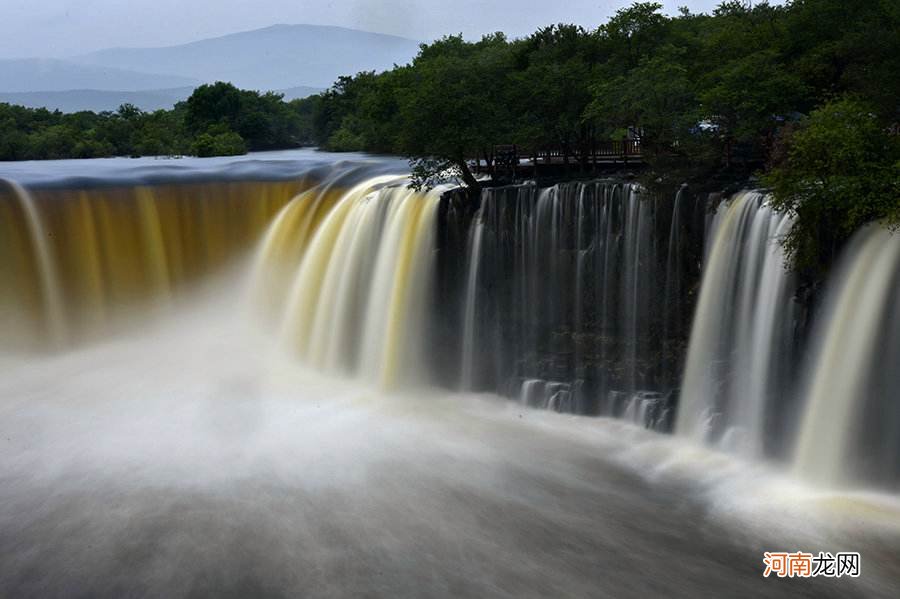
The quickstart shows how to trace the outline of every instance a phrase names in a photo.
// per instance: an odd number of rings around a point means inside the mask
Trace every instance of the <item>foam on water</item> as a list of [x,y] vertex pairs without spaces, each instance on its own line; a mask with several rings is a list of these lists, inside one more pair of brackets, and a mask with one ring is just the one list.
[[[585,595],[603,591],[620,597],[667,591],[670,596],[692,596],[701,588],[745,594],[762,592],[758,549],[862,550],[867,575],[861,584],[768,586],[800,594],[883,592],[896,564],[879,556],[878,548],[898,546],[897,503],[877,496],[821,494],[789,481],[776,471],[614,420],[576,418],[531,409],[493,397],[416,389],[386,394],[306,370],[247,322],[234,318],[236,294],[220,287],[151,330],[84,349],[25,362],[7,357],[2,361],[0,436],[6,446],[0,461],[2,587],[18,596],[66,591],[103,595],[133,592],[157,594],[226,593],[341,595],[367,591],[372,594]],[[681,565],[659,571],[661,562]]]

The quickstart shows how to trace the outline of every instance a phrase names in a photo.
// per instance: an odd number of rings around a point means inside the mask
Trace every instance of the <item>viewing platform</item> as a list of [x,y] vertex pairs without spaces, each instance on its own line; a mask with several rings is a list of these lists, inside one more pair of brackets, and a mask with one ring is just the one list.
[[611,167],[643,164],[640,139],[624,139],[596,142],[587,148],[571,148],[553,147],[536,149],[513,145],[497,145],[493,147],[491,157],[476,158],[472,162],[475,172],[481,173],[490,172],[494,174],[511,174],[514,178],[520,176],[534,176],[543,172],[554,172],[570,168],[590,168],[594,170]]

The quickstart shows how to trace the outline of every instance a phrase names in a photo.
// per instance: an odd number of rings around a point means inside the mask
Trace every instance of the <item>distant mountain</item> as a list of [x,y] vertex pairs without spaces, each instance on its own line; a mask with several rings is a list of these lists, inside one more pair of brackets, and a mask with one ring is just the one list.
[[[194,87],[180,87],[178,88],[142,91],[67,90],[63,91],[7,92],[0,92],[0,102],[14,104],[34,108],[45,108],[70,113],[88,110],[96,112],[107,110],[115,110],[124,103],[130,103],[146,111],[152,111],[160,109],[171,109],[177,102],[187,99],[193,91]],[[288,101],[319,93],[323,89],[303,86],[299,86],[277,91],[284,94],[284,99]]]
[[175,46],[158,48],[112,48],[77,57],[78,63],[137,71],[163,72],[204,82],[229,81],[241,88],[264,90],[283,89],[297,83],[318,88],[328,88],[340,75],[353,74],[365,70],[386,70],[396,63],[406,64],[418,53],[418,42],[406,38],[335,27],[304,25],[276,25],[269,27]]
[[409,39],[336,27],[304,25],[276,25],[266,28],[164,48],[116,48],[99,51],[67,61],[51,59],[26,59],[0,60],[0,101],[34,107],[45,107],[66,112],[113,110],[123,103],[131,103],[146,111],[169,107],[188,97],[195,86],[202,82],[229,81],[241,88],[284,93],[286,100],[305,97],[329,87],[340,76],[367,70],[384,70],[410,61],[418,51],[418,42]]
[[124,103],[130,103],[146,111],[172,108],[176,103],[189,97],[194,88],[189,86],[169,89],[141,91],[70,90],[60,91],[10,92],[0,92],[0,102],[4,102],[34,108],[46,108],[68,113],[89,110],[97,112],[108,110],[115,110]]
[[131,91],[154,90],[193,86],[197,83],[199,79],[177,75],[157,74],[159,70],[149,70],[143,73],[141,69],[134,70],[119,68],[109,65],[89,65],[53,59],[0,59],[0,92],[63,91],[77,89],[87,89],[103,91]]

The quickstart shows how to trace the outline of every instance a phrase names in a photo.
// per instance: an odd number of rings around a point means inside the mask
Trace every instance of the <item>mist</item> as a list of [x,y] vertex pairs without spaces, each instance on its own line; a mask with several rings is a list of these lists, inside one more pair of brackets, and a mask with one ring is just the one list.
[[[590,421],[527,409],[486,396],[455,394],[422,389],[390,394],[305,371],[276,351],[247,319],[233,317],[243,301],[238,277],[195,298],[177,314],[133,334],[65,354],[25,360],[4,356],[0,384],[0,433],[4,448],[0,462],[1,589],[13,596],[121,596],[125,594],[183,596],[485,596],[513,597],[590,596],[599,588],[615,597],[643,597],[648,593],[691,598],[711,587],[738,597],[758,592],[755,562],[762,549],[801,541],[827,547],[889,533],[855,518],[836,526],[816,495],[798,491],[764,468],[747,469],[730,460],[618,422]],[[882,591],[874,561],[862,589],[851,579],[804,586],[785,580],[770,596],[857,596],[866,588]],[[770,503],[778,496],[789,509],[774,518]],[[66,572],[66,576],[42,577],[39,572]],[[714,556],[721,568],[704,568]]]

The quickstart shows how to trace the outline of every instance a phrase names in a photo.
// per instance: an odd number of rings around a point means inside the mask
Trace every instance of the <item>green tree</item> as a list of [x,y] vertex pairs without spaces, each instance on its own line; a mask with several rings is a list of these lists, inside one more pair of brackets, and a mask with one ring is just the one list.
[[895,0],[793,0],[786,9],[783,20],[783,32],[777,42],[791,58],[791,68],[811,89],[808,106],[797,108],[804,112],[825,97],[848,92],[852,92],[867,99],[879,112],[895,120],[900,119],[900,77],[896,77],[900,70],[900,4]]
[[[376,76],[374,72],[361,72],[354,76],[341,76],[330,89],[323,93],[319,101],[315,106],[313,117],[313,128],[315,137],[318,144],[331,150],[331,139],[343,126],[345,130],[341,135],[343,147],[352,136],[361,141],[360,132],[352,129],[353,123],[343,123],[348,116],[353,115],[358,119],[363,94],[369,93],[373,86]],[[359,146],[340,148],[344,151],[365,149]]]
[[242,155],[247,152],[246,144],[241,136],[227,127],[223,122],[212,126],[205,132],[197,136],[192,143],[191,152],[199,157]]
[[186,101],[184,120],[186,127],[194,133],[203,133],[213,125],[225,124],[233,130],[241,112],[241,91],[232,84],[219,81],[213,84],[207,84],[197,87]]
[[578,149],[585,150],[591,144],[593,132],[584,115],[592,97],[589,85],[599,59],[597,39],[579,27],[572,25],[558,25],[541,29],[512,49],[518,68],[509,77],[514,87],[506,94],[513,109],[506,112],[512,120],[513,141],[535,151],[543,147],[562,148],[565,160]]
[[510,124],[508,116],[509,100],[496,86],[502,85],[511,66],[511,52],[504,36],[498,34],[485,37],[477,44],[469,44],[459,36],[450,36],[423,48],[413,63],[409,86],[400,91],[400,116],[401,130],[398,140],[399,150],[411,158],[415,187],[428,186],[454,176],[459,177],[470,191],[480,190],[480,184],[469,168],[467,161],[506,137]]
[[612,18],[598,29],[601,53],[606,57],[607,76],[623,73],[638,66],[640,62],[652,54],[655,50],[666,42],[668,22],[665,16],[660,13],[662,6],[659,2],[636,2],[629,7],[618,10]]
[[316,139],[313,124],[313,119],[321,99],[321,95],[313,95],[308,97],[299,99],[294,99],[288,103],[288,109],[294,113],[295,117],[295,140],[298,145],[305,146],[316,145]]
[[845,97],[829,102],[813,112],[784,142],[787,148],[784,158],[764,178],[764,182],[772,188],[774,208],[794,214],[797,221],[783,242],[786,252],[795,267],[815,277],[821,274],[853,232],[872,221],[881,221],[894,228],[900,223],[900,137],[889,134],[868,104],[856,98]]

